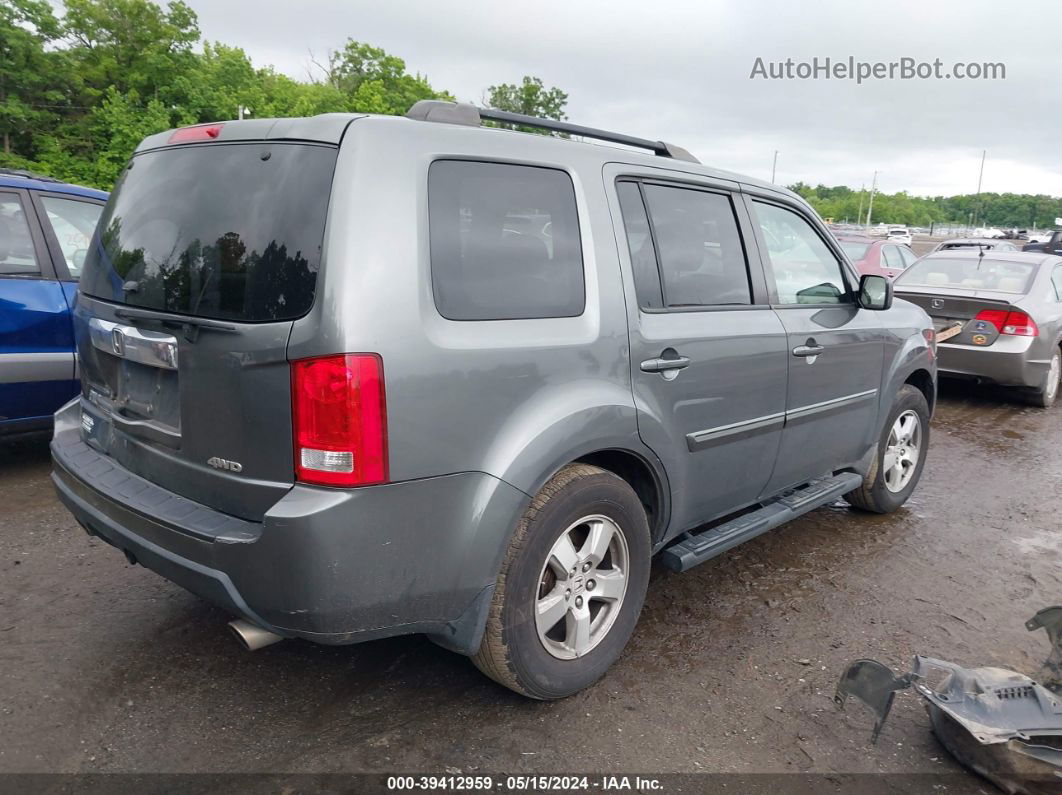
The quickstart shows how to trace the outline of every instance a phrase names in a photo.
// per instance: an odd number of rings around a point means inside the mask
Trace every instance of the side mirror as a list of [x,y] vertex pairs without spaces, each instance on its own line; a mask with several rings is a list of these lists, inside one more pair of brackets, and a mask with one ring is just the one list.
[[870,310],[886,310],[892,307],[893,299],[893,284],[886,278],[879,275],[863,275],[860,281],[859,292],[859,304],[862,308]]

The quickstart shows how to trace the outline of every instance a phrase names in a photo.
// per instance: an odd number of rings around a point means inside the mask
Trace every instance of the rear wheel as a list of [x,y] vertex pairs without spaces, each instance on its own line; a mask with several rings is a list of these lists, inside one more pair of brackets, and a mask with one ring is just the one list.
[[922,473],[929,441],[929,414],[928,405],[922,391],[907,383],[899,391],[880,438],[874,460],[860,487],[845,495],[845,499],[855,507],[875,513],[889,513],[903,505],[914,490]]
[[1062,350],[1055,348],[1048,370],[1040,387],[1034,391],[1026,394],[1029,402],[1033,405],[1044,408],[1049,408],[1054,404],[1059,394],[1060,382],[1062,378]]
[[537,699],[560,699],[593,683],[617,659],[633,631],[644,600],[650,568],[650,536],[645,511],[629,484],[610,472],[584,464],[572,464],[559,471],[536,496],[518,525],[499,575],[483,640],[472,661],[488,676],[519,693]]

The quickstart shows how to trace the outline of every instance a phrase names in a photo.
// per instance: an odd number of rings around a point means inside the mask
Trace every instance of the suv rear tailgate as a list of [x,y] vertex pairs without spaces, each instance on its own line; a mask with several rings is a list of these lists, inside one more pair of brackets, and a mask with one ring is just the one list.
[[86,262],[74,322],[81,365],[85,440],[134,474],[216,510],[256,522],[291,486],[294,479],[288,340],[294,319],[306,314],[313,303],[322,254],[326,211],[337,148],[320,144],[263,141],[175,146],[138,153],[113,193]]

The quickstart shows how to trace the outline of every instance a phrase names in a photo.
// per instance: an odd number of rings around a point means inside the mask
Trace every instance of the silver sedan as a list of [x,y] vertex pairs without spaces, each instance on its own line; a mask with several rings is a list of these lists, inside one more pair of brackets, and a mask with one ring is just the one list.
[[1050,407],[1058,396],[1062,364],[1062,257],[1037,253],[989,251],[981,250],[945,250],[926,255],[899,276],[895,283],[895,295],[919,305],[933,318],[937,333],[938,370],[940,374],[1016,387],[1034,405]]

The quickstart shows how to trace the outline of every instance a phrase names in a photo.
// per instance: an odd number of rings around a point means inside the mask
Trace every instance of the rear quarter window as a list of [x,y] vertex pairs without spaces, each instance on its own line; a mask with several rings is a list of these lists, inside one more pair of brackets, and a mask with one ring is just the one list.
[[585,303],[584,273],[574,188],[570,175],[558,169],[473,161],[439,160],[430,165],[428,181],[430,256],[432,287],[436,307],[442,316],[452,320],[495,320],[570,317],[582,314]]

